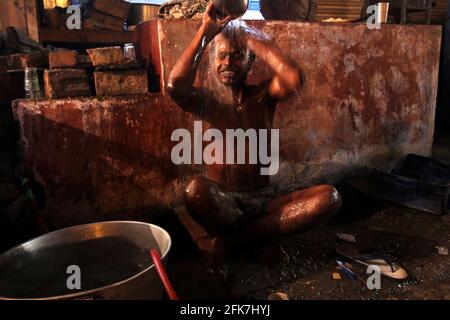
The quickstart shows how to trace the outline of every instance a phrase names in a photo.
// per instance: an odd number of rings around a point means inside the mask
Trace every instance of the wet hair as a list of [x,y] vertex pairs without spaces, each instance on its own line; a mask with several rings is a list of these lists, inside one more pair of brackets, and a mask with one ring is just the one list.
[[[255,61],[256,57],[253,51],[252,51],[247,47],[246,42],[247,37],[250,35],[254,36],[255,32],[258,33],[259,31],[252,28],[247,25],[244,21],[240,20],[234,20],[229,22],[226,27],[222,30],[221,35],[226,39],[234,43],[238,44],[242,47],[246,49],[245,55],[246,59],[246,64],[251,64]],[[215,52],[216,48],[216,37],[212,43],[213,52]]]

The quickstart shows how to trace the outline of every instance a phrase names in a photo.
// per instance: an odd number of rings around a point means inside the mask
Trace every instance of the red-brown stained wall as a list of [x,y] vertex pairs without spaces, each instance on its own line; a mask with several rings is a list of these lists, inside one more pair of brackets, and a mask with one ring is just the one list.
[[[435,106],[438,80],[441,34],[441,26],[409,25],[383,25],[381,30],[369,30],[366,24],[338,24],[252,21],[247,23],[272,37],[283,51],[302,67],[306,75],[306,88],[278,107],[273,128],[281,128],[283,172],[277,177],[283,177],[279,183],[288,185],[304,183],[307,177],[327,176],[344,168],[371,167],[390,158],[413,152],[430,154],[434,129]],[[160,35],[159,49],[161,58],[161,86],[164,91],[170,71],[198,29],[200,23],[190,20],[160,20],[157,28]],[[256,83],[267,78],[271,71],[257,59],[250,77],[250,82]],[[212,84],[208,53],[201,62],[199,83]],[[155,22],[142,24],[137,33],[156,28]],[[159,48],[151,48],[155,53]]]
[[[331,182],[362,169],[373,168],[390,159],[412,152],[426,155],[430,153],[433,138],[441,28],[434,26],[385,26],[379,31],[370,31],[363,25],[335,25],[277,22],[258,22],[257,26],[269,34],[276,35],[277,43],[293,58],[303,66],[307,77],[306,89],[277,107],[274,127],[281,129],[281,166],[279,174],[273,178],[273,186],[288,190],[318,182]],[[180,128],[192,129],[195,118],[181,110],[170,99],[161,94],[150,95],[108,98],[88,98],[35,101],[21,101],[17,110],[21,125],[27,163],[37,180],[43,184],[47,192],[47,218],[53,228],[99,220],[122,219],[146,219],[179,201],[184,183],[193,175],[203,172],[202,166],[174,166],[169,158],[173,144],[170,140],[173,130]],[[153,66],[166,80],[169,71],[199,26],[193,21],[161,21],[158,27],[160,40],[157,49],[154,41],[144,44],[149,34],[155,34],[155,23],[141,25],[140,53],[154,61],[158,53],[162,57],[161,66]],[[268,76],[268,69],[258,61],[250,81],[258,81]],[[200,77],[200,82],[209,83],[207,78]],[[205,72],[209,66],[205,62],[202,67]]]
[[158,94],[140,96],[101,98],[90,98],[47,100],[39,102],[21,101],[17,110],[21,125],[24,148],[28,166],[38,181],[45,187],[48,196],[46,215],[52,227],[57,227],[99,220],[122,219],[147,219],[175,201],[185,181],[178,179],[200,172],[202,168],[186,167],[176,167],[170,160],[171,143],[170,138],[173,131],[180,127],[188,127],[193,120],[189,115],[182,112],[169,99]]

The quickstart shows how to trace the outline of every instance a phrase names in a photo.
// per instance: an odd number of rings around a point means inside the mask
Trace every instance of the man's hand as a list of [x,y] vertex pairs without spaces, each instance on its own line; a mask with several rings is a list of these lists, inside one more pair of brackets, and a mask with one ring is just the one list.
[[207,8],[203,20],[203,25],[207,28],[205,28],[207,39],[211,40],[224,29],[229,22],[237,17],[230,15],[226,16],[225,18],[221,18],[219,13],[212,3],[210,3]]
[[303,84],[302,79],[302,70],[274,44],[267,38],[262,37],[257,33],[253,34],[249,33],[247,37],[247,45],[254,54],[268,64],[275,73],[269,86],[269,95],[273,98],[279,100],[283,100],[288,98]]

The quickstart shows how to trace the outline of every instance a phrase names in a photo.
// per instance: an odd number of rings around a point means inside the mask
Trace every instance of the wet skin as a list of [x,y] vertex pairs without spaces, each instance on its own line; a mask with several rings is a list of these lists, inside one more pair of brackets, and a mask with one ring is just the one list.
[[[301,85],[301,70],[274,45],[267,41],[260,40],[247,33],[239,32],[229,32],[225,27],[234,17],[221,19],[217,16],[213,6],[209,5],[202,25],[186,50],[175,65],[169,77],[168,92],[182,109],[200,115],[214,127],[225,133],[225,129],[271,129],[276,106],[279,102],[290,97]],[[322,185],[291,193],[265,203],[263,211],[254,219],[250,219],[241,209],[232,198],[222,191],[251,190],[268,186],[270,182],[268,176],[260,176],[260,165],[214,165],[207,166],[208,177],[198,177],[189,183],[185,192],[186,207],[193,218],[213,236],[221,236],[231,231],[243,239],[259,239],[302,231],[325,221],[339,210],[342,202],[338,193],[332,186]],[[221,88],[194,87],[194,82],[198,68],[199,60],[206,48],[203,44],[213,42],[214,48],[213,70]],[[269,65],[275,75],[258,85],[250,86],[246,84],[247,75],[251,69],[253,58],[249,51]],[[230,92],[233,99],[221,99],[220,90]],[[206,104],[208,109],[202,110]]]
[[247,48],[242,43],[238,42],[233,43],[232,40],[219,33],[215,39],[214,66],[219,81],[226,86],[230,87],[234,86],[236,91],[245,84],[246,79],[251,66],[250,58],[247,57]]

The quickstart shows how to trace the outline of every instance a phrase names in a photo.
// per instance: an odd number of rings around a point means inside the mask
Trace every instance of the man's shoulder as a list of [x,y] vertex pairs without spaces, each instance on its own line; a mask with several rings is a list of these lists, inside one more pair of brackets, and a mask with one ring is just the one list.
[[253,92],[268,91],[269,86],[271,82],[270,78],[269,80],[265,80],[257,84],[247,84],[246,87],[248,92]]
[[276,103],[276,101],[270,97],[269,92],[269,88],[271,81],[272,80],[268,79],[258,84],[247,85],[247,89],[248,95],[259,101],[265,100],[269,100],[274,103]]

